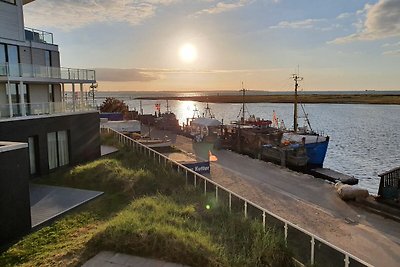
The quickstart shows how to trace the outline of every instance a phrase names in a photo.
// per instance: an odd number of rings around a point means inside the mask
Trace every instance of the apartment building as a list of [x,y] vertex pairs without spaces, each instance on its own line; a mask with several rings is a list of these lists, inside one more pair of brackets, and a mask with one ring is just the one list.
[[[84,94],[84,88],[97,83],[94,70],[61,67],[59,48],[53,41],[53,34],[42,30],[27,28],[24,24],[23,7],[34,0],[0,0],[0,142],[15,142],[19,144],[27,144],[26,148],[20,145],[7,147],[18,147],[18,152],[13,151],[1,145],[2,151],[2,160],[0,168],[8,170],[0,175],[0,209],[2,218],[8,218],[7,225],[3,227],[5,220],[1,221],[0,230],[0,240],[9,238],[30,229],[30,222],[21,214],[29,211],[29,195],[26,197],[26,189],[30,178],[48,173],[60,167],[77,164],[100,157],[99,113],[85,103]],[[16,166],[27,167],[27,177],[21,177],[21,171],[16,170]],[[71,89],[73,98],[67,101],[65,94],[66,88]],[[14,157],[14,153],[25,153],[27,157]],[[12,180],[17,178],[24,180],[16,183]],[[13,178],[13,170],[19,174]],[[20,218],[25,218],[23,223]],[[12,222],[18,220],[18,224]]]

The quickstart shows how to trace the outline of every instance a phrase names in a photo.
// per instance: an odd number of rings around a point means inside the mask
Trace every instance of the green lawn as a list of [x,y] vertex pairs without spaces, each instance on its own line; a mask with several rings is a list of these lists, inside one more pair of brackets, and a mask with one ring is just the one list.
[[[102,250],[108,250],[153,258],[195,266],[293,266],[290,251],[286,248],[282,237],[278,235],[271,229],[263,230],[261,224],[244,219],[241,215],[228,212],[224,206],[212,205],[211,210],[205,207],[212,200],[192,187],[186,187],[184,178],[152,162],[144,156],[126,148],[121,148],[119,152],[109,157],[54,173],[37,181],[41,183],[104,191],[105,195],[77,209],[48,226],[26,236],[0,255],[0,266],[78,266]],[[103,143],[113,143],[110,137],[103,137]]]

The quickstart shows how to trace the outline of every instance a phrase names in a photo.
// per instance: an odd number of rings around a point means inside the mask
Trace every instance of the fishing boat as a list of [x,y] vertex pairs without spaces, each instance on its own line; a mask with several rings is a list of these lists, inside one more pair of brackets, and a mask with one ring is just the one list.
[[211,110],[208,103],[207,104],[201,117],[196,105],[195,104],[194,112],[192,118],[187,118],[187,124],[183,127],[185,132],[187,136],[191,137],[194,141],[199,142],[205,142],[214,143],[218,137],[219,132],[222,124],[219,120],[215,119],[215,117]]
[[[245,119],[245,89],[242,89],[243,95],[243,105],[240,114],[242,114],[240,121],[234,124],[223,126],[220,137],[216,145],[217,148],[225,148],[268,161],[274,162],[284,166],[292,167],[297,169],[322,167],[327,151],[329,141],[329,137],[318,133],[312,130],[307,114],[304,112],[307,124],[307,126],[302,127],[298,127],[298,82],[302,79],[297,75],[292,75],[295,82],[294,117],[293,129],[285,129],[283,122],[278,123],[275,112],[272,121],[263,120],[263,123],[256,123],[258,120]],[[305,107],[301,106],[303,111]]]
[[312,127],[307,114],[304,109],[304,105],[301,105],[305,119],[306,125],[302,127],[298,127],[298,90],[299,84],[297,83],[303,79],[303,78],[294,73],[293,77],[295,84],[294,109],[294,115],[293,131],[285,132],[282,137],[282,142],[304,142],[305,147],[308,159],[307,164],[307,168],[322,168],[325,158],[328,147],[329,141],[329,136],[313,131]]
[[161,113],[161,104],[157,103],[155,105],[156,110],[154,118],[154,125],[157,129],[161,130],[165,130],[177,133],[181,132],[181,128],[175,114],[174,113],[170,111],[169,104],[168,100],[166,100],[166,111],[165,113]]

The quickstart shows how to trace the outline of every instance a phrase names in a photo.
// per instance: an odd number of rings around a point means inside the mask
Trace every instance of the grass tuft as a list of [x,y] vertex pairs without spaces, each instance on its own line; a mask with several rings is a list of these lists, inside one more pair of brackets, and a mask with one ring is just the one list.
[[[290,251],[286,248],[283,238],[272,229],[264,230],[260,224],[244,218],[240,215],[228,212],[224,206],[217,203],[214,199],[205,196],[193,187],[185,187],[185,178],[155,163],[151,159],[121,146],[120,151],[111,156],[65,170],[59,171],[36,181],[41,183],[104,191],[103,196],[75,210],[52,224],[26,236],[0,255],[0,266],[79,266],[102,250],[109,250],[180,263],[193,266],[293,266]],[[112,139],[102,138],[111,144]]]

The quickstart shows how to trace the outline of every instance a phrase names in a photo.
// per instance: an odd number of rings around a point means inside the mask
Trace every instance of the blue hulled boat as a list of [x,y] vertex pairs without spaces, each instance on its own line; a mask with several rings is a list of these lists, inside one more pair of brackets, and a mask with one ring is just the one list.
[[298,89],[299,85],[298,82],[304,79],[295,74],[293,78],[295,82],[295,88],[294,111],[294,127],[293,131],[289,132],[283,134],[282,141],[285,142],[285,140],[289,141],[300,142],[304,144],[306,152],[308,158],[307,165],[308,168],[319,168],[323,167],[323,165],[327,151],[329,142],[329,136],[319,134],[313,131],[309,120],[307,115],[304,111],[303,105],[302,107],[306,122],[307,126],[302,127],[298,127]]

